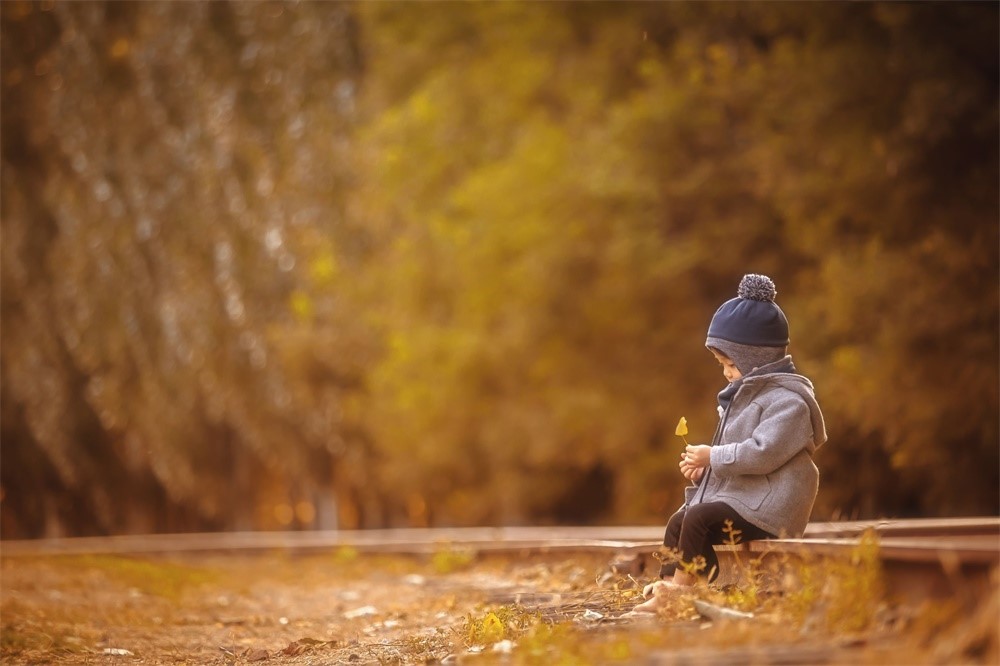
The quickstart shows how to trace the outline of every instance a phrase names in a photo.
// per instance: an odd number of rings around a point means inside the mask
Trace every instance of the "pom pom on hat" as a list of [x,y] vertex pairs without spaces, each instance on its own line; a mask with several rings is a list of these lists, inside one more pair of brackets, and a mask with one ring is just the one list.
[[716,311],[709,328],[708,335],[709,339],[720,339],[744,345],[768,347],[783,347],[789,345],[789,336],[787,319],[782,311],[774,301],[777,292],[774,282],[767,276],[756,274],[747,274],[742,278],[737,291],[738,296],[726,302]]
[[777,292],[774,282],[766,275],[752,274],[745,274],[739,285],[737,293],[738,297],[751,300],[774,303]]

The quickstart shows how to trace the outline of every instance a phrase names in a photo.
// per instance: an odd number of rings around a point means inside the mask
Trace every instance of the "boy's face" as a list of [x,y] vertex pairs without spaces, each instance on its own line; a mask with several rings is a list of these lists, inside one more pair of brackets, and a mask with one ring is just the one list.
[[743,376],[732,360],[714,350],[710,350],[722,367],[724,376],[730,383],[739,379]]

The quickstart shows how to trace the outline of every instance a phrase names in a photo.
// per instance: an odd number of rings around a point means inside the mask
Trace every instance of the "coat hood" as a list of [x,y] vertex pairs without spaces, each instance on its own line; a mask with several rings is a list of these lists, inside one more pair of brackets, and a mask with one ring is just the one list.
[[813,447],[818,448],[827,441],[827,436],[824,419],[815,394],[814,386],[807,377],[793,372],[768,372],[771,366],[780,366],[790,363],[791,358],[787,356],[783,359],[769,366],[764,366],[751,375],[743,378],[742,382],[744,387],[755,392],[767,386],[777,386],[793,392],[800,396],[808,406],[814,434]]

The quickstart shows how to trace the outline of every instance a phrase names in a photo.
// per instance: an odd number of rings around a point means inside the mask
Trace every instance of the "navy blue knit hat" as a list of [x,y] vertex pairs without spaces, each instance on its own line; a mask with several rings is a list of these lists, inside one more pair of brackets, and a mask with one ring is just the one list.
[[789,343],[789,330],[785,315],[775,302],[776,288],[772,280],[767,276],[755,274],[746,274],[742,279],[738,288],[738,296],[724,303],[716,312],[711,322],[708,332],[708,338],[728,341],[744,345],[759,347],[786,347]]

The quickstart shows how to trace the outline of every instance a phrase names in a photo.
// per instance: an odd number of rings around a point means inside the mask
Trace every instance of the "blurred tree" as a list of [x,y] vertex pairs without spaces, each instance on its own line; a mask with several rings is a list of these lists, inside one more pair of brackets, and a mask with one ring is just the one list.
[[815,517],[997,512],[998,474],[998,25],[996,4],[548,3],[9,3],[0,5],[2,112],[2,519],[3,535],[165,529],[661,520],[681,499],[674,423],[687,415],[693,441],[709,439],[722,378],[703,344],[707,321],[747,271],[770,273],[792,324],[792,350],[801,369],[816,381],[832,440],[818,457],[824,480]]
[[[703,304],[693,297],[691,268],[697,261],[684,242],[672,243],[660,215],[655,185],[631,178],[630,146],[617,144],[620,126],[604,127],[609,103],[624,93],[613,55],[623,47],[634,58],[645,49],[633,20],[614,20],[612,8],[519,4],[438,7],[420,46],[414,46],[418,7],[382,3],[366,7],[371,69],[365,92],[376,112],[360,137],[372,158],[365,186],[367,211],[385,233],[380,251],[397,276],[381,284],[387,351],[373,374],[370,420],[377,445],[384,453],[384,486],[424,495],[441,522],[520,522],[544,520],[630,519],[664,511],[666,495],[649,491],[667,480],[675,453],[661,435],[671,429],[680,408],[695,408],[689,391],[707,376],[682,362],[689,352],[698,353]],[[701,427],[707,437],[712,426],[707,405]],[[599,499],[583,507],[584,497]]]
[[819,459],[825,474],[819,516],[997,511],[997,143],[996,8],[979,5],[557,4],[437,6],[428,22],[427,7],[380,3],[362,12],[367,59],[365,148],[370,156],[363,207],[381,233],[380,257],[398,268],[397,277],[381,282],[387,352],[373,374],[372,429],[385,456],[386,487],[427,494],[445,521],[634,520],[669,507],[681,494],[668,429],[680,414],[702,413],[702,438],[711,432],[710,397],[720,382],[701,348],[706,322],[746,270],[774,274],[793,323],[793,352],[817,384],[830,421],[831,444]]
[[[40,530],[107,531],[216,527],[247,528],[276,521],[258,501],[272,480],[315,506],[314,487],[329,487],[351,424],[341,408],[342,396],[357,389],[354,355],[358,337],[328,333],[344,317],[328,299],[311,303],[311,274],[330,281],[340,254],[351,255],[354,235],[342,218],[354,97],[359,68],[350,13],[343,5],[96,3],[10,4],[3,5],[3,472],[5,533],[37,534]],[[306,368],[287,359],[311,335],[322,363]],[[295,304],[309,301],[313,316],[305,322]],[[312,519],[335,524],[336,516],[314,515]]]
[[803,266],[790,307],[823,397],[834,443],[819,458],[827,474],[819,511],[828,516],[841,511],[868,516],[884,513],[914,515],[997,512],[998,458],[998,245],[997,6],[967,5],[881,5],[831,7],[810,30],[808,40],[774,42],[768,68],[757,68],[761,80],[747,83],[772,92],[771,122],[781,114],[780,132],[769,131],[764,117],[753,124],[762,141],[752,155],[761,168],[760,196],[771,201],[783,222],[788,257],[797,257]]

